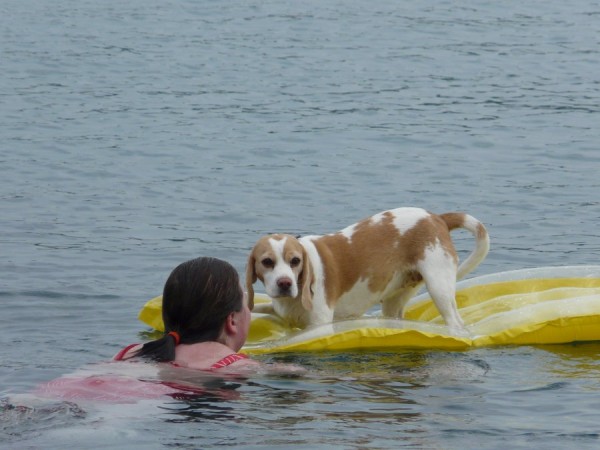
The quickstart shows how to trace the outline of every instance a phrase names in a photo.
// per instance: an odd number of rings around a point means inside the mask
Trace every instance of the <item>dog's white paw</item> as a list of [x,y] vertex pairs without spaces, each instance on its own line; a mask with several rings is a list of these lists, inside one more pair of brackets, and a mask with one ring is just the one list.
[[449,327],[449,329],[450,335],[461,338],[472,338],[472,334],[466,328],[462,327]]

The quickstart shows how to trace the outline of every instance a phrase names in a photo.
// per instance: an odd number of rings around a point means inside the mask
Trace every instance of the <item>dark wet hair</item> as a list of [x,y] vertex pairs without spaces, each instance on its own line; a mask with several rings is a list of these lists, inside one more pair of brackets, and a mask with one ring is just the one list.
[[178,332],[181,344],[189,344],[217,340],[228,315],[235,311],[240,311],[243,306],[243,293],[237,271],[228,263],[220,259],[209,257],[200,257],[180,264],[171,273],[164,286],[162,304],[162,314],[165,327],[165,335],[160,339],[146,343],[136,355],[157,361],[171,361],[175,359],[175,338],[168,332]]

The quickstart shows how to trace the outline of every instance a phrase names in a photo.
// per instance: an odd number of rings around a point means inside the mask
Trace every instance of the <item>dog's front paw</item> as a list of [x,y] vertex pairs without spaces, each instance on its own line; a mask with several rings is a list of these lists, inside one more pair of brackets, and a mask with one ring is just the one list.
[[469,331],[469,330],[463,327],[448,327],[449,329],[450,335],[461,338],[467,338],[471,339],[472,335]]
[[272,303],[268,303],[264,302],[266,303],[255,303],[254,307],[252,310],[253,313],[268,314],[274,315],[274,308]]

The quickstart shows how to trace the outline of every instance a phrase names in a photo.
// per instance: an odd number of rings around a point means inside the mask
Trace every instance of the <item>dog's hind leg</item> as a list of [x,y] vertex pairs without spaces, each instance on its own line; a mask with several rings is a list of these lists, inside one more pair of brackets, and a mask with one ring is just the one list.
[[465,334],[465,330],[464,323],[458,311],[455,296],[456,289],[455,284],[456,275],[454,271],[449,270],[444,273],[424,273],[423,276],[429,293],[433,301],[445,322],[453,333],[463,335]]
[[464,323],[458,311],[455,297],[457,273],[457,265],[456,260],[451,253],[441,245],[435,245],[426,250],[424,259],[420,261],[417,268],[424,280],[428,291],[435,305],[452,333],[463,335],[466,334]]
[[393,294],[388,296],[382,300],[382,313],[384,317],[391,318],[403,318],[404,309],[409,300],[414,296],[419,289],[419,285],[406,287],[394,292]]

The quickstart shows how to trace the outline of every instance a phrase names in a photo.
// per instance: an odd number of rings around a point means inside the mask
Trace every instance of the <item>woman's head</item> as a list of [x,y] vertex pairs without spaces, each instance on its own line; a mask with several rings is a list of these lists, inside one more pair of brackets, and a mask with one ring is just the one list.
[[166,332],[174,331],[178,333],[183,344],[217,340],[222,331],[225,320],[232,312],[240,311],[243,307],[243,293],[237,272],[230,264],[220,259],[208,257],[200,257],[183,263],[175,268],[166,281],[163,292],[162,314]]
[[158,361],[174,361],[176,354],[175,347],[179,344],[191,344],[208,341],[220,341],[237,352],[245,342],[250,324],[250,312],[236,270],[228,262],[210,257],[201,257],[183,263],[175,268],[166,281],[163,292],[162,311],[165,333],[163,338],[146,343],[136,355]]

